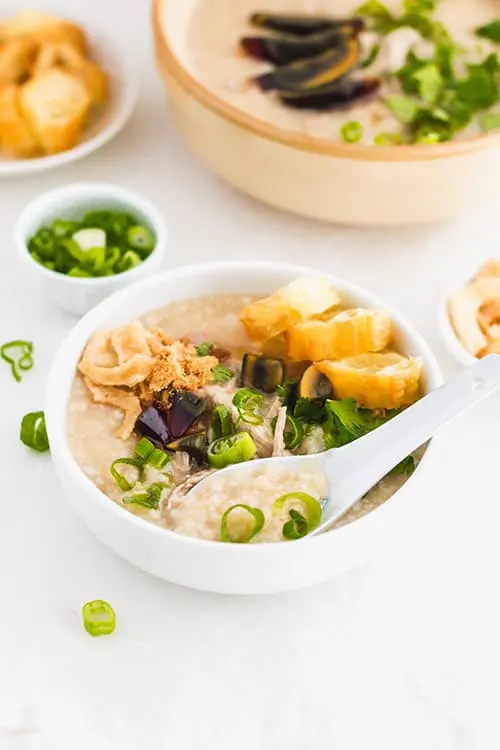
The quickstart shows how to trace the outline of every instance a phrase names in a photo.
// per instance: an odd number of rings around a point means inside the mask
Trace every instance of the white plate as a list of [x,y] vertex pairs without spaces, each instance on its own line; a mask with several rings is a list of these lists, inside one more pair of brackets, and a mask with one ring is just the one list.
[[83,134],[82,140],[73,148],[64,152],[52,155],[26,159],[10,158],[0,153],[0,178],[14,177],[49,170],[73,162],[92,153],[115,137],[128,121],[137,101],[138,89],[135,73],[131,65],[126,59],[124,52],[119,50],[113,41],[93,34],[92,30],[81,24],[87,31],[91,47],[99,64],[103,66],[110,76],[111,92],[111,99],[102,109],[96,113]]

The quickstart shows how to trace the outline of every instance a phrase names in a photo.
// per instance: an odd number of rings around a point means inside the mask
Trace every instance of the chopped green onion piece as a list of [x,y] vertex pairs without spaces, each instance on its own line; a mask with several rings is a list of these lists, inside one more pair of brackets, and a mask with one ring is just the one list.
[[203,342],[203,343],[196,347],[196,352],[198,356],[202,357],[207,356],[209,355],[212,348],[213,348],[213,344],[210,342]]
[[[139,458],[119,458],[113,461],[110,467],[110,473],[118,486],[123,492],[133,489],[137,483],[143,478],[144,472],[143,461]],[[118,471],[116,467],[121,465],[134,467],[137,471],[135,481],[131,481],[125,476]]]
[[112,634],[115,629],[116,625],[116,618],[115,613],[110,604],[102,600],[95,600],[85,603],[82,609],[83,622],[86,631],[93,637]]
[[211,424],[214,435],[214,439],[224,438],[234,433],[234,428],[230,412],[224,405],[218,405],[212,410]]
[[417,134],[414,140],[414,143],[419,144],[433,144],[441,142],[441,137],[438,133],[430,131],[431,132],[421,132]]
[[[220,532],[222,541],[232,543],[248,543],[261,531],[265,523],[265,517],[262,511],[258,508],[242,504],[236,504],[227,509],[221,517],[221,523]],[[237,536],[231,533],[229,529],[229,521],[231,514],[236,510],[240,510],[244,511],[252,517],[253,521],[252,527],[241,534]]]
[[341,135],[343,140],[347,143],[357,143],[362,140],[363,134],[363,129],[361,123],[358,121],[348,121],[342,125],[341,130]]
[[305,427],[299,420],[288,414],[286,420],[284,434],[284,446],[289,450],[297,449],[303,441],[305,436]]
[[219,383],[219,384],[228,382],[234,377],[234,372],[220,364],[216,364],[212,371],[214,382]]
[[72,239],[84,253],[96,248],[106,248],[106,233],[103,229],[97,228],[85,228],[79,230],[73,234]]
[[70,277],[77,278],[92,278],[91,274],[86,271],[85,270],[75,266],[66,274]]
[[106,268],[115,273],[115,266],[119,261],[121,257],[121,252],[119,248],[115,246],[107,248],[105,262]]
[[61,219],[57,219],[52,223],[51,228],[56,237],[63,238],[73,234],[78,228],[78,222],[72,221],[66,221]]
[[20,440],[27,446],[38,452],[45,452],[49,450],[49,444],[45,422],[45,416],[43,411],[39,411],[26,414],[22,419],[20,433]]
[[10,365],[12,374],[17,383],[21,381],[21,375],[19,370],[28,371],[32,368],[34,363],[33,356],[34,343],[22,340],[15,340],[3,344],[0,349],[0,357]]
[[146,461],[151,455],[155,449],[154,444],[148,439],[144,437],[140,439],[135,448],[135,453],[137,457]]
[[496,129],[500,128],[500,113],[496,112],[497,113],[487,113],[483,115],[479,118],[480,126],[484,132],[489,132]]
[[55,236],[51,229],[42,226],[31,239],[32,247],[36,250],[43,261],[52,259],[55,248]]
[[388,145],[401,145],[403,141],[402,136],[398,133],[393,133],[388,132],[375,135],[373,141],[375,145],[385,146]]
[[263,394],[248,388],[243,388],[234,395],[232,402],[239,414],[239,421],[254,425],[259,425],[263,423],[264,419],[257,411],[264,404],[264,398]]
[[306,493],[298,491],[285,494],[273,502],[272,510],[274,515],[279,515],[285,507],[298,502],[305,511],[309,531],[313,530],[320,524],[322,513],[321,504],[312,496]]
[[148,254],[155,248],[155,238],[152,232],[142,225],[137,225],[129,228],[127,232],[127,242],[130,247],[142,253]]
[[133,504],[142,506],[149,509],[158,510],[162,492],[172,486],[172,481],[166,482],[156,482],[152,484],[144,490],[136,494],[125,496],[122,499],[123,504]]
[[305,517],[300,513],[294,509],[290,509],[289,514],[289,520],[283,525],[282,534],[285,539],[294,540],[302,538],[309,533],[309,525]]
[[222,437],[212,442],[208,449],[208,462],[211,467],[217,469],[221,469],[231,465],[251,460],[255,456],[257,449],[255,442],[247,432],[242,432],[226,437]]
[[133,250],[127,250],[122,257],[118,264],[117,269],[118,273],[122,273],[132,269],[141,263],[142,261],[141,257]]
[[159,470],[163,468],[170,460],[170,458],[164,451],[155,448],[149,457],[147,461],[148,465]]

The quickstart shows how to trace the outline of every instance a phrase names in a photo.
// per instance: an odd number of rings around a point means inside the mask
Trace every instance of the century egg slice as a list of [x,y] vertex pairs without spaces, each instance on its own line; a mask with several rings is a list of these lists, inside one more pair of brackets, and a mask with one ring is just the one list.
[[287,106],[294,108],[318,110],[327,110],[340,109],[371,95],[379,89],[381,82],[379,78],[352,79],[343,78],[342,79],[318,88],[298,93],[290,92],[281,92],[280,97],[281,102]]
[[361,18],[343,19],[321,16],[294,14],[278,14],[262,12],[256,12],[250,16],[250,23],[254,26],[267,29],[278,32],[293,34],[304,36],[315,34],[334,29],[346,33],[347,30],[351,30],[351,33],[357,33],[364,29],[365,25]]

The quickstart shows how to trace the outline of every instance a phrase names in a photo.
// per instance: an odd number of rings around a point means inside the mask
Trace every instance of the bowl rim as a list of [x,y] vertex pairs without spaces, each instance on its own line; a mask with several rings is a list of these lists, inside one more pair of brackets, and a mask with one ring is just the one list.
[[153,0],[152,9],[153,28],[157,62],[160,69],[165,68],[179,85],[204,107],[240,128],[265,139],[297,150],[339,158],[383,162],[396,162],[429,161],[465,155],[500,145],[500,132],[487,133],[462,140],[453,140],[445,143],[428,145],[422,144],[394,146],[377,146],[366,144],[347,144],[343,142],[313,137],[279,127],[254,116],[224,100],[192,74],[177,55],[167,36],[162,19],[162,14],[167,2],[173,0]]
[[[137,295],[145,296],[148,289],[163,284],[166,279],[182,281],[193,276],[200,278],[220,270],[227,271],[257,270],[264,276],[266,271],[287,273],[291,277],[319,273],[327,277],[334,287],[336,283],[342,293],[369,299],[370,304],[385,309],[409,338],[415,342],[421,351],[427,373],[433,388],[438,387],[443,381],[441,369],[430,347],[416,328],[396,310],[362,287],[320,269],[285,263],[250,261],[219,261],[174,268],[130,285],[108,297],[80,319],[61,344],[52,362],[45,392],[45,416],[52,456],[56,467],[61,463],[74,486],[100,506],[103,513],[118,524],[126,524],[140,532],[161,535],[167,545],[169,539],[175,543],[218,550],[227,555],[256,554],[253,550],[261,548],[290,548],[280,541],[269,542],[264,545],[233,545],[218,541],[206,540],[179,534],[126,511],[99,489],[78,465],[69,447],[66,429],[67,400],[61,405],[61,379],[65,384],[69,378],[73,379],[76,363],[90,335],[103,326],[101,320],[114,311],[124,309],[127,298]],[[407,489],[421,472],[421,467],[429,462],[434,447],[431,439],[417,469],[388,500],[354,521],[338,528],[331,532],[298,540],[301,545],[328,544],[334,534],[352,535],[353,530],[365,527],[397,506],[389,501]],[[60,370],[68,370],[61,377]]]
[[[75,287],[105,287],[114,283],[117,278],[129,280],[135,278],[147,265],[164,255],[169,236],[168,225],[157,207],[144,195],[119,185],[102,181],[81,181],[71,183],[42,192],[33,198],[23,209],[17,219],[14,229],[14,239],[17,251],[23,263],[46,278],[57,279]],[[156,244],[150,254],[138,265],[122,273],[111,276],[83,278],[69,276],[47,268],[34,260],[29,252],[25,237],[27,226],[40,208],[48,212],[51,206],[57,206],[60,197],[74,198],[75,206],[86,197],[96,196],[96,201],[106,194],[115,197],[119,202],[136,206],[140,212],[147,216],[156,236]]]

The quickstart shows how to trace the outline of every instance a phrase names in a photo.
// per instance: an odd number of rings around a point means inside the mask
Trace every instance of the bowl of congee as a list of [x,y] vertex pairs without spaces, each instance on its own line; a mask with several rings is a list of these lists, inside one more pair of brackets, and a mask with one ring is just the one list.
[[443,220],[496,197],[500,154],[499,60],[500,20],[497,0],[369,0],[365,2],[317,0],[154,0],[153,17],[157,61],[178,127],[192,151],[218,175],[246,193],[284,210],[329,221],[363,225],[401,225]]
[[[360,563],[391,535],[396,535],[416,495],[412,490],[432,456],[432,442],[407,457],[363,497],[327,533],[312,533],[321,524],[327,492],[318,457],[323,451],[347,445],[382,425],[441,383],[440,369],[423,339],[402,316],[369,293],[341,279],[299,266],[235,262],[178,268],[133,285],[105,300],[76,325],[56,355],[48,381],[45,414],[52,456],[67,499],[95,535],[119,555],[140,568],[166,580],[197,589],[236,594],[270,593],[303,587],[339,574]],[[271,458],[292,455],[307,457],[296,472]],[[245,472],[224,471],[246,461]]]

